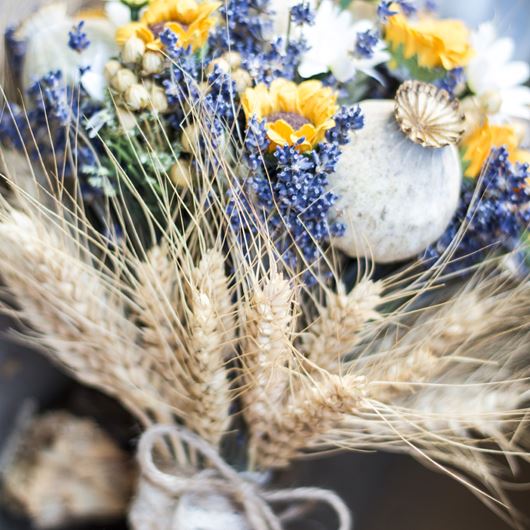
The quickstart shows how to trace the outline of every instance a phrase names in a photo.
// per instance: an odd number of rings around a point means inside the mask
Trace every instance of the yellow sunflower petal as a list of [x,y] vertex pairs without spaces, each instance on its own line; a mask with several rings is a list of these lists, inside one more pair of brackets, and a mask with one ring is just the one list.
[[[281,119],[274,122],[267,124],[267,135],[273,144],[280,145],[280,146],[291,145],[293,144],[293,135],[295,135],[295,132],[291,125]],[[275,145],[270,147],[275,147]]]
[[467,65],[473,53],[470,43],[470,34],[468,29],[462,21],[447,19],[435,19],[431,17],[423,17],[416,21],[410,21],[401,12],[389,18],[385,28],[385,38],[395,51],[402,45],[405,59],[416,57],[419,65],[426,68],[433,68],[442,67],[448,70]]
[[510,126],[498,126],[487,123],[478,128],[462,141],[462,147],[464,152],[463,159],[468,165],[465,172],[465,176],[471,178],[475,178],[479,176],[493,148],[506,147],[510,155],[510,160],[515,163],[518,150],[518,139],[516,131]]
[[117,43],[122,47],[131,37],[135,36],[143,40],[147,45],[155,40],[155,36],[148,27],[144,24],[140,22],[133,22],[121,27],[117,30],[115,39]]

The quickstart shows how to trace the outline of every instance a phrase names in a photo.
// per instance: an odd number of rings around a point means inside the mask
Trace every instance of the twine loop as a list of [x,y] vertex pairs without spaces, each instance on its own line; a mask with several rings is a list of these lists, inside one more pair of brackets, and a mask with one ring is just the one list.
[[[352,519],[349,509],[337,494],[328,490],[317,488],[302,488],[271,490],[266,490],[248,476],[237,472],[223,460],[218,451],[202,439],[182,426],[172,426],[158,425],[145,432],[140,441],[138,449],[138,459],[141,470],[141,481],[150,483],[150,497],[157,497],[152,505],[165,507],[166,514],[173,511],[179,499],[189,494],[223,496],[239,507],[248,524],[249,530],[283,530],[282,522],[298,517],[301,512],[296,506],[301,503],[314,502],[325,503],[335,511],[339,521],[338,530],[352,530]],[[193,449],[211,464],[211,468],[198,471],[194,475],[179,474],[177,469],[173,474],[159,468],[154,460],[155,446],[168,439],[176,439]],[[170,520],[166,524],[160,523],[161,514],[152,514],[159,521],[150,527],[154,529],[174,529]],[[291,507],[278,516],[271,507],[275,504],[284,504]],[[143,495],[139,487],[139,496]],[[137,498],[136,505],[141,501]],[[136,511],[133,504],[132,512]]]

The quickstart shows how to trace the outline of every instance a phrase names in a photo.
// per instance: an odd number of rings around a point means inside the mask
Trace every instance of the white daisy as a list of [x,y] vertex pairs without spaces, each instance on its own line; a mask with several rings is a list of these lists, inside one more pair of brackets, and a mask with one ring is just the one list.
[[300,76],[306,78],[330,72],[342,83],[351,80],[358,71],[377,78],[375,67],[390,59],[389,55],[382,40],[375,46],[373,55],[369,58],[359,56],[355,51],[358,33],[376,29],[370,20],[364,20],[354,23],[350,12],[342,10],[330,0],[323,0],[317,10],[315,20],[315,24],[304,29],[304,35],[310,48],[303,56],[299,69]]
[[130,8],[119,0],[111,0],[106,2],[105,7],[105,13],[109,21],[117,27],[123,26],[131,22],[131,13]]
[[528,64],[522,61],[511,61],[515,46],[513,39],[507,38],[497,38],[495,27],[490,23],[485,23],[480,26],[477,31],[472,34],[471,43],[475,53],[466,70],[469,87],[478,97],[483,106],[487,111],[491,122],[504,122],[513,119],[519,119],[530,120],[530,88],[522,85],[530,78],[530,68]]
[[[115,28],[108,20],[101,18],[88,18],[83,29],[86,33],[91,44],[81,55],[68,47],[68,34],[77,21],[67,14],[67,7],[65,3],[54,3],[41,8],[25,21],[17,31],[17,38],[26,43],[26,52],[23,71],[23,81],[25,87],[30,87],[34,80],[40,78],[52,71],[61,70],[66,83],[80,82],[92,98],[102,100],[105,94],[106,84],[103,74],[104,66],[112,56],[117,55],[118,51],[114,38],[115,34]],[[82,66],[91,66],[80,79],[78,69]]]

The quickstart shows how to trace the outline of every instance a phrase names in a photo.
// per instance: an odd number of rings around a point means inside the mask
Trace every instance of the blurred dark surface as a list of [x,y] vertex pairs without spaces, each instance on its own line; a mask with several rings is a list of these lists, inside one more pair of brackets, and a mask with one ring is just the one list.
[[[298,463],[288,474],[279,477],[282,486],[315,486],[333,489],[343,497],[352,509],[357,530],[505,530],[509,528],[483,505],[476,497],[451,479],[426,469],[409,457],[389,454],[364,453],[360,454],[347,454]],[[140,433],[136,424],[113,400],[78,385],[63,375],[41,356],[9,341],[0,340],[0,450],[21,405],[28,398],[36,398],[41,409],[54,408],[66,408],[81,415],[94,417],[125,448],[132,449],[131,445]],[[336,528],[336,523],[325,509],[319,508],[314,512],[309,521],[291,528],[295,530],[330,530]],[[16,519],[0,510],[0,530],[32,530],[28,522]],[[125,522],[115,524],[95,525],[65,529],[70,530],[126,530]],[[530,492],[524,492],[517,495],[516,504],[530,513]],[[0,319],[0,326],[5,328],[6,322]]]

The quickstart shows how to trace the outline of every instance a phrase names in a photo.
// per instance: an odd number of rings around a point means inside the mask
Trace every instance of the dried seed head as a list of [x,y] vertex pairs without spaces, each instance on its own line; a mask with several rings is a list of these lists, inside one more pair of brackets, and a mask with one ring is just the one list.
[[171,180],[176,187],[183,189],[188,189],[192,182],[192,175],[191,162],[183,159],[179,159],[172,167],[169,174]]
[[111,83],[112,88],[118,92],[123,93],[129,88],[139,82],[136,75],[130,70],[125,68],[121,68],[112,78]]
[[123,68],[120,62],[116,60],[111,60],[106,63],[106,64],[104,68],[104,74],[107,81],[110,82],[115,75]]
[[237,68],[236,70],[232,72],[232,79],[236,85],[236,89],[238,93],[243,93],[247,88],[251,86],[252,82],[252,79],[248,71],[241,68]]
[[128,108],[133,111],[139,111],[146,108],[150,102],[150,94],[144,86],[140,84],[134,84],[129,87],[125,93],[125,102]]
[[161,73],[164,68],[165,58],[161,53],[153,51],[147,51],[143,56],[142,63],[143,73],[146,75],[150,75],[157,74]]
[[151,104],[154,111],[160,113],[165,113],[169,109],[169,105],[165,91],[161,86],[153,85],[150,90]]
[[145,52],[146,48],[145,44],[143,40],[137,37],[131,37],[126,42],[122,51],[121,56],[123,62],[128,64],[136,63],[142,60],[143,55]]
[[465,115],[460,109],[458,99],[452,99],[447,91],[439,89],[435,86],[427,83],[416,81],[407,81],[400,86],[396,95],[395,117],[403,133],[412,141],[424,147],[441,148],[453,144],[457,144],[463,135],[465,128]]

